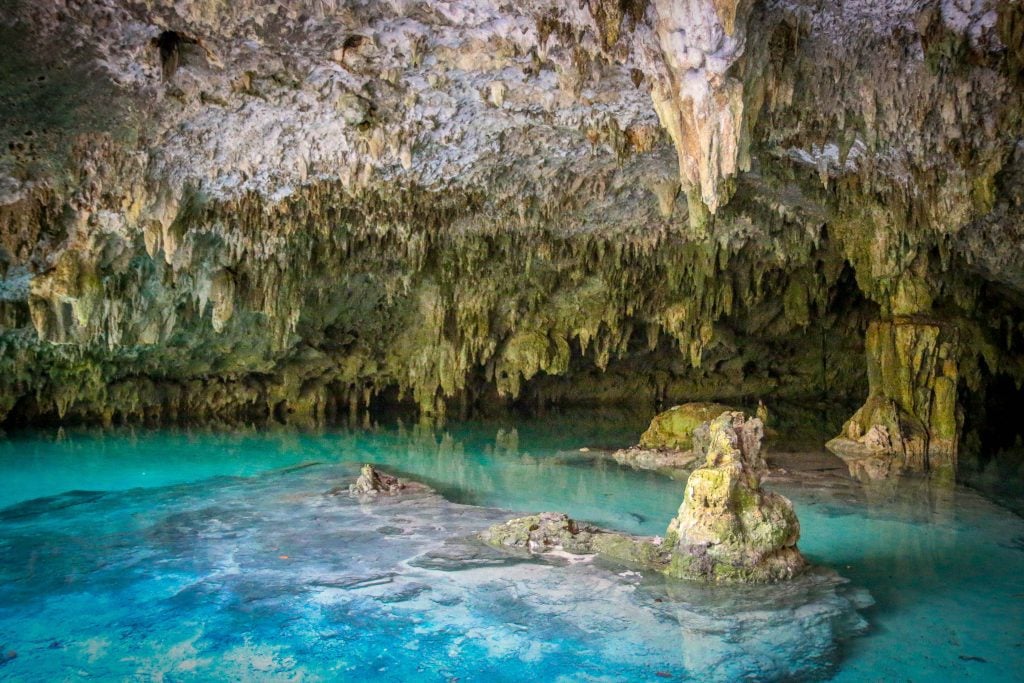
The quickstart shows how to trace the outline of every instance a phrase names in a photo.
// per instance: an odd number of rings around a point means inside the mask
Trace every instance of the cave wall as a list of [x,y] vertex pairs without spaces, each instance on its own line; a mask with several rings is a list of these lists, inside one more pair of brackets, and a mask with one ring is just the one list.
[[[897,389],[869,379],[878,356],[864,335],[901,319],[937,326],[955,336],[953,433],[933,436],[959,443],[963,425],[982,422],[988,384],[1024,378],[1018,344],[1024,329],[1024,86],[1024,12],[1019,2],[661,0],[378,2],[169,2],[17,0],[0,22],[0,139],[0,415],[9,427],[45,421],[320,419],[380,401],[405,400],[432,416],[487,405],[680,401],[689,398],[896,398]],[[935,384],[912,345],[894,351],[915,391]],[[930,431],[930,418],[912,401],[903,408]]]

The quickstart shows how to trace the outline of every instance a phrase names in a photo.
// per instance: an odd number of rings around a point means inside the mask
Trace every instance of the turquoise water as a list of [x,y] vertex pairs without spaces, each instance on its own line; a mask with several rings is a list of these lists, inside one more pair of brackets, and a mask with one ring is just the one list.
[[[821,569],[791,585],[724,589],[672,583],[603,564],[531,561],[499,554],[473,541],[474,532],[517,511],[557,510],[619,530],[660,534],[681,501],[682,483],[618,466],[579,447],[609,448],[634,442],[642,424],[596,415],[499,424],[467,423],[439,431],[418,427],[313,433],[273,432],[72,431],[10,436],[0,449],[0,680],[640,680],[831,679],[843,681],[1021,680],[1024,669],[1024,521],[969,491],[939,492],[916,486],[868,489],[842,482],[777,485],[796,503],[803,531],[800,547]],[[352,479],[361,461],[375,462],[433,485],[439,495],[421,494],[367,504],[325,492]]]

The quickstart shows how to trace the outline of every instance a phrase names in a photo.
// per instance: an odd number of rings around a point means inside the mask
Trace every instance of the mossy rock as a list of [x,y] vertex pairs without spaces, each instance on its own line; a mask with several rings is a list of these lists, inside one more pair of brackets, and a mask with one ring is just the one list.
[[631,536],[601,529],[572,519],[563,513],[543,512],[494,525],[480,534],[481,540],[495,548],[541,554],[551,551],[563,551],[578,555],[589,555],[596,554],[612,561],[640,567],[660,569],[668,561],[666,545],[656,543],[650,538]]
[[504,523],[494,525],[481,534],[481,539],[490,545],[500,548],[509,548],[536,553],[557,549],[576,554],[592,554],[592,537],[600,531],[594,527],[576,522],[563,513],[546,512],[520,518],[512,519]]
[[693,447],[693,433],[700,425],[734,409],[728,406],[716,403],[694,402],[679,405],[659,414],[653,418],[650,425],[641,437],[639,444],[641,448],[689,450]]
[[634,537],[616,533],[608,532],[593,536],[593,550],[603,557],[633,565],[644,567],[650,567],[661,566],[664,562],[663,554],[665,545],[656,545],[650,539]]
[[762,490],[758,465],[762,424],[756,419],[745,419],[740,413],[726,413],[712,420],[709,425],[709,448],[706,464],[692,473],[688,480],[678,515],[670,524],[665,537],[672,539],[670,560],[664,572],[672,577],[721,582],[766,582],[791,578],[804,569],[806,562],[797,549],[800,526],[791,502],[782,495]]
[[669,563],[662,571],[665,575],[678,579],[720,583],[773,583],[791,579],[808,567],[806,561],[795,548],[784,548],[755,565],[734,564],[716,561],[699,548],[695,548],[690,552],[674,552]]

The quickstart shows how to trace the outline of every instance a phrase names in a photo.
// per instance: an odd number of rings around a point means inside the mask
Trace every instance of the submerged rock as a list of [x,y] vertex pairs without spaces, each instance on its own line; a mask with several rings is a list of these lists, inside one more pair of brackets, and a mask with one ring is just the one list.
[[482,534],[482,538],[491,545],[540,553],[552,550],[563,550],[577,554],[589,554],[593,552],[592,543],[593,534],[599,531],[596,527],[580,523],[561,513],[546,512],[515,519],[491,527]]
[[764,429],[759,419],[747,419],[741,412],[723,413],[710,423],[708,452],[705,464],[690,475],[678,515],[669,525],[666,541],[671,550],[671,561],[665,572],[672,576],[722,581],[767,582],[791,578],[806,568],[806,561],[796,548],[800,527],[791,502],[781,495],[762,490],[759,471],[763,466],[759,448]]
[[808,564],[796,547],[800,529],[791,501],[780,495],[762,490],[760,474],[765,465],[760,453],[763,425],[759,419],[745,417],[742,413],[726,411],[703,427],[707,451],[705,464],[690,475],[678,516],[671,521],[665,539],[637,537],[604,530],[573,520],[563,513],[546,512],[494,525],[480,535],[485,542],[500,548],[513,548],[540,554],[557,550],[579,555],[594,554],[659,571],[676,578],[710,581],[763,583],[789,579],[803,571]]
[[693,467],[699,455],[692,450],[680,450],[672,449],[668,450],[648,449],[635,446],[615,451],[612,455],[613,459],[620,464],[631,466],[638,469],[653,470],[686,470]]
[[599,555],[622,562],[646,566],[657,566],[665,564],[668,559],[660,543],[652,539],[632,536],[606,530],[574,520],[563,513],[543,512],[494,525],[481,534],[481,539],[490,545],[505,549],[516,549],[538,554],[550,552],[562,552],[577,555]]

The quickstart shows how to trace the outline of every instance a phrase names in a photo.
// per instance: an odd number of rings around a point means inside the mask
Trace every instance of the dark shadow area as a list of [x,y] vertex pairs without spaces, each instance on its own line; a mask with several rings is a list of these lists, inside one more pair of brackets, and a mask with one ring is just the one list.
[[980,364],[982,388],[974,392],[961,390],[964,418],[963,436],[959,464],[959,477],[962,482],[983,492],[1019,514],[1024,514],[1024,422],[1021,418],[1021,408],[1024,404],[1024,386],[1020,386],[1010,377],[1001,373],[992,374],[983,360]]

